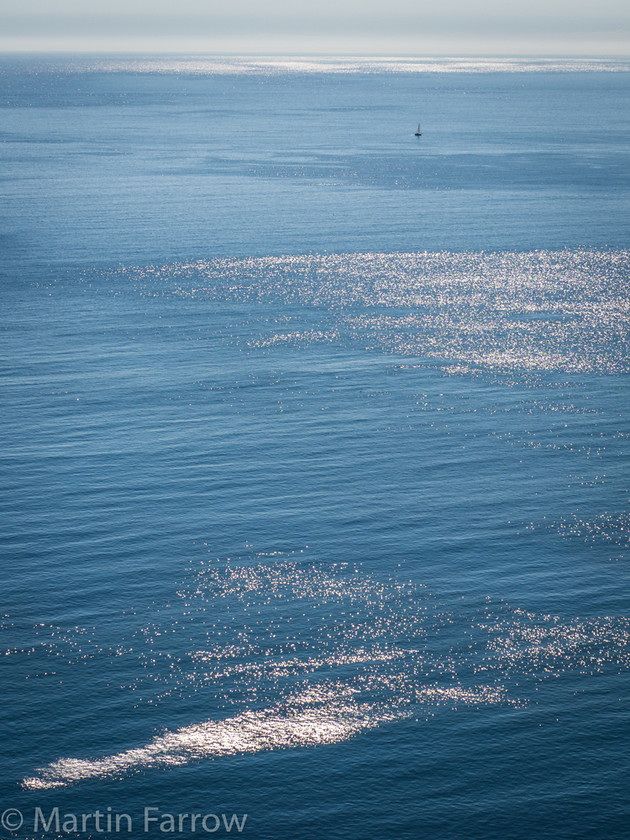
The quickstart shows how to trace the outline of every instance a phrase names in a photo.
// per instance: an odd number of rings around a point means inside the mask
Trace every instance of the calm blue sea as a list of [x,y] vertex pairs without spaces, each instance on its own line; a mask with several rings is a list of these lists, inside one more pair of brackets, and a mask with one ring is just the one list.
[[624,840],[630,836],[630,489],[629,485],[630,61],[276,59],[187,56],[6,56],[0,59],[0,239],[2,414],[1,790],[2,839],[241,836],[258,840]]

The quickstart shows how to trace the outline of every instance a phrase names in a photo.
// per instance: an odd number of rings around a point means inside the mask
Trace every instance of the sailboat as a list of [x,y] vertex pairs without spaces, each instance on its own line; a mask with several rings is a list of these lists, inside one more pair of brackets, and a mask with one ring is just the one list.
[[415,132],[415,136],[419,138],[422,134],[421,130],[420,123],[418,123],[417,131]]

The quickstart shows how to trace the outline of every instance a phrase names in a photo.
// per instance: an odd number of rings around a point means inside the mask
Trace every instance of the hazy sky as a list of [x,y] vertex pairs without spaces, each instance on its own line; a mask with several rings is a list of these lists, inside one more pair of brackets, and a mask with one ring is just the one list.
[[426,55],[447,54],[629,55],[630,51],[630,3],[626,0],[397,0],[203,0],[0,0],[0,50],[50,50],[189,51],[259,53],[342,53]]

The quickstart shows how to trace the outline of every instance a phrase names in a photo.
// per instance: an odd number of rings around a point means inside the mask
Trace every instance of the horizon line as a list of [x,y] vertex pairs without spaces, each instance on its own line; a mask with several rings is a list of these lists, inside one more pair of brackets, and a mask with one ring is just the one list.
[[582,52],[552,52],[546,53],[524,52],[464,52],[454,51],[413,53],[388,51],[380,52],[361,50],[336,51],[328,52],[315,50],[311,51],[262,51],[178,49],[162,49],[139,47],[134,49],[110,48],[88,48],[84,49],[58,48],[13,48],[0,46],[0,54],[22,55],[95,55],[100,54],[133,55],[198,56],[238,58],[322,58],[407,59],[411,60],[456,59],[546,60],[630,60],[630,51],[626,53]]

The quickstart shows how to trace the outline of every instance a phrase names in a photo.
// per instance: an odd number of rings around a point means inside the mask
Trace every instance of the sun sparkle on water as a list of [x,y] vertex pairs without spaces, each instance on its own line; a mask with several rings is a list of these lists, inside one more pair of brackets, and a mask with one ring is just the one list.
[[[530,695],[538,682],[571,671],[592,675],[630,667],[630,620],[601,618],[567,621],[491,603],[464,623],[426,591],[393,582],[385,582],[343,564],[315,564],[278,551],[276,557],[216,559],[191,570],[178,593],[176,605],[163,610],[158,605],[150,621],[138,629],[135,639],[125,640],[129,656],[145,655],[145,675],[133,688],[139,704],[158,702],[169,694],[207,691],[223,693],[225,716],[166,731],[144,744],[114,754],[92,758],[60,758],[22,781],[31,790],[55,788],[86,779],[123,775],[143,768],[176,766],[205,759],[277,749],[303,748],[339,742],[399,719],[431,715],[431,708],[494,705],[521,705],[529,700],[514,685],[528,679]],[[185,658],[159,657],[170,631],[188,626],[191,649]],[[210,629],[203,620],[209,611],[215,618]],[[221,619],[220,607],[230,611]]]

